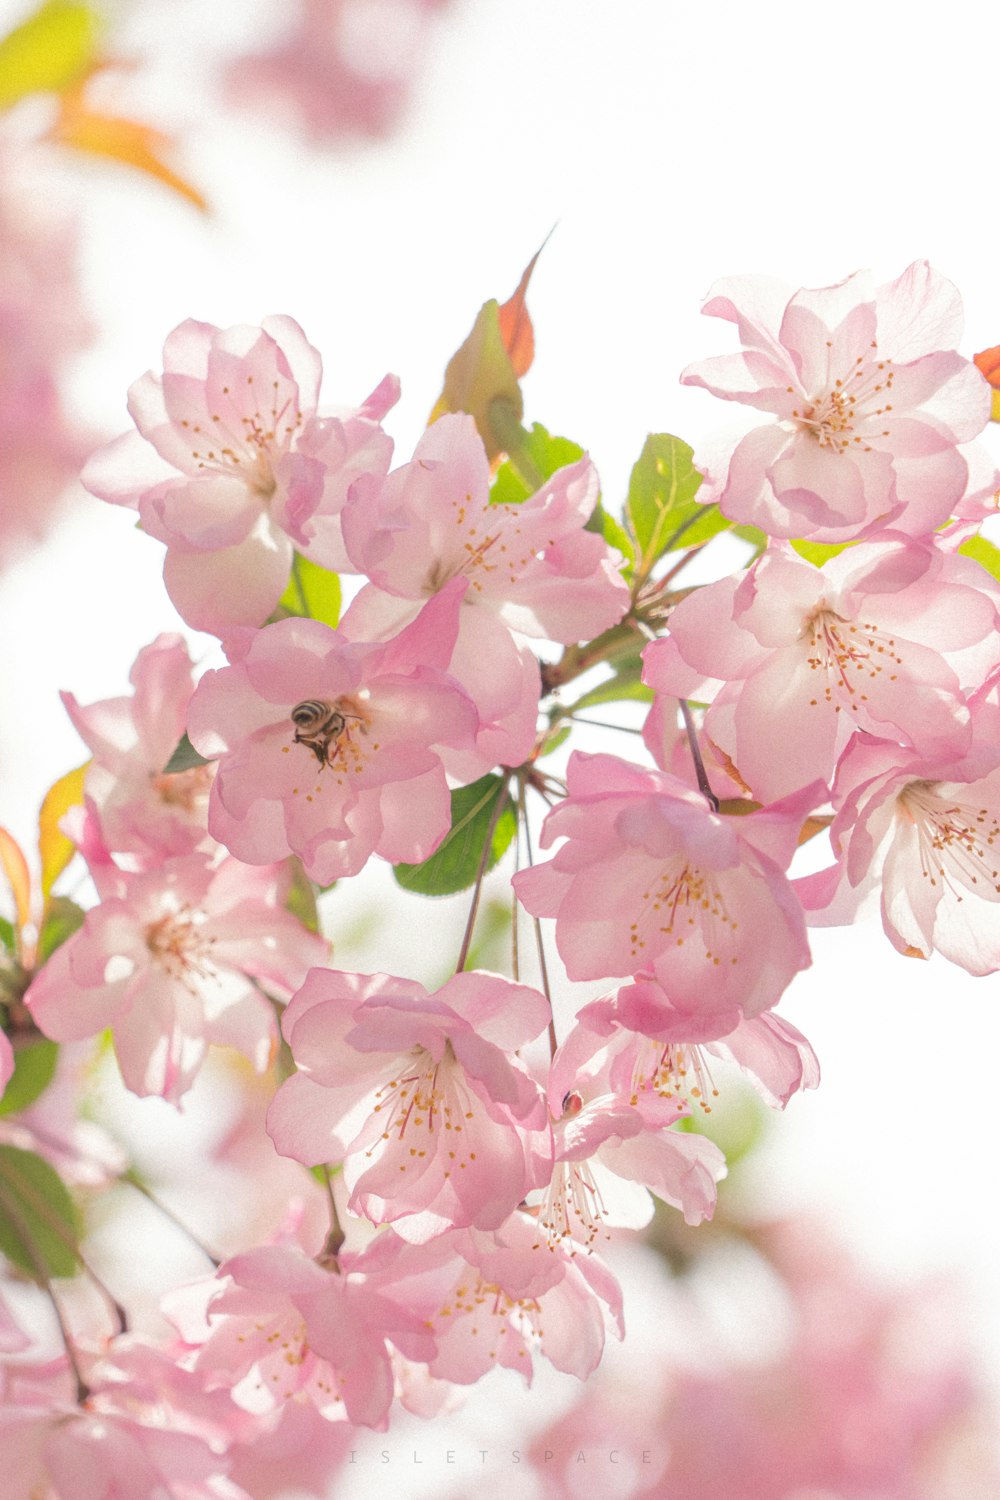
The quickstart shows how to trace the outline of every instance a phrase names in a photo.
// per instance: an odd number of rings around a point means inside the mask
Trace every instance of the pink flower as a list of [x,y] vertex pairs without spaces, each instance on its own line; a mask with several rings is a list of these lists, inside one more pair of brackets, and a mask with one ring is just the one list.
[[621,1292],[616,1280],[597,1255],[574,1254],[548,1244],[525,1214],[514,1214],[497,1234],[458,1229],[422,1246],[404,1246],[405,1260],[400,1269],[411,1277],[413,1301],[432,1307],[427,1320],[439,1348],[429,1367],[431,1375],[463,1385],[474,1383],[497,1365],[516,1370],[531,1384],[534,1354],[542,1354],[559,1370],[585,1380],[600,1362],[609,1325],[620,1339],[623,1335]]
[[299,1070],[280,1087],[268,1115],[268,1129],[279,1151],[309,1165],[342,1160],[351,1209],[376,1223],[391,1222],[407,1240],[425,1240],[453,1226],[499,1227],[548,1170],[552,1145],[541,1092],[515,1051],[544,1030],[551,1012],[540,993],[489,973],[458,973],[433,995],[416,982],[385,975],[354,975],[315,969],[284,1013],[283,1028]]
[[958,290],[924,262],[915,262],[894,281],[874,288],[867,273],[857,273],[836,286],[795,292],[766,277],[742,277],[716,283],[702,311],[737,323],[745,352],[702,360],[683,371],[681,382],[703,386],[718,396],[772,412],[778,421],[747,433],[710,481],[723,512],[734,520],[756,525],[774,537],[807,537],[826,542],[844,541],[891,526],[914,536],[928,535],[946,520],[967,489],[968,465],[960,447],[982,431],[990,417],[990,389],[976,367],[953,351],[962,336],[962,310]]
[[[834,789],[835,818],[829,834],[838,862],[829,868],[795,883],[811,925],[835,925],[853,920],[858,911],[880,898],[883,927],[895,947],[904,954],[926,958],[935,950],[973,974],[982,975],[1000,970],[1000,753],[995,739],[964,761],[931,761],[911,749],[859,734],[842,759]],[[995,734],[996,716],[988,714]]]
[[815,803],[818,787],[750,816],[727,818],[713,814],[703,796],[666,772],[639,767],[610,756],[573,753],[568,764],[568,797],[546,817],[540,841],[545,848],[562,835],[567,840],[551,859],[513,877],[519,901],[535,916],[556,918],[556,942],[571,980],[653,972],[689,1025],[721,1024],[723,1031],[773,1005],[796,972],[810,964],[802,913],[783,872],[791,858],[803,816]]
[[81,707],[72,694],[63,693],[63,701],[72,721],[94,757],[86,776],[86,794],[99,819],[101,837],[110,850],[141,855],[146,862],[160,860],[163,856],[188,853],[207,842],[206,818],[213,767],[201,767],[167,776],[162,772],[185,730],[187,705],[193,691],[190,657],[180,636],[164,634],[140,651],[130,674],[134,694]]
[[287,869],[249,869],[230,859],[215,867],[199,854],[166,860],[159,870],[129,875],[110,866],[94,871],[103,901],[88,914],[81,929],[56,951],[29,987],[25,999],[40,1030],[58,1042],[94,1036],[110,1025],[125,1083],[137,1095],[160,1094],[175,1104],[193,1083],[210,1043],[233,1046],[264,1070],[277,1042],[273,1007],[260,986],[282,999],[292,992],[310,964],[326,955],[326,945],[281,907],[288,880]]
[[378,423],[398,397],[398,384],[389,376],[359,409],[323,419],[316,415],[321,369],[320,357],[291,317],[266,318],[261,328],[238,326],[225,330],[189,319],[170,334],[164,346],[164,375],[145,374],[129,388],[129,409],[137,428],[100,449],[84,468],[83,482],[99,498],[138,509],[143,528],[168,546],[163,577],[172,600],[188,624],[220,635],[236,625],[259,626],[275,608],[288,581],[294,546],[323,566],[336,569],[344,563],[338,517],[351,483],[361,473],[387,471],[393,446]]
[[373,476],[354,485],[343,515],[344,538],[356,568],[370,578],[344,618],[346,633],[366,639],[381,638],[415,617],[420,605],[455,578],[468,579],[450,671],[475,700],[483,722],[477,749],[488,762],[517,766],[529,756],[535,739],[539,690],[538,662],[518,634],[568,643],[591,639],[618,621],[628,606],[628,590],[604,539],[584,529],[599,497],[597,471],[587,457],[561,469],[522,504],[491,502],[489,462],[471,416],[446,414],[432,425],[418,443],[413,460],[382,481]]
[[972,558],[942,552],[929,544],[899,537],[848,549],[816,569],[783,547],[770,548],[748,572],[705,586],[684,598],[671,615],[669,636],[646,648],[644,680],[660,693],[714,700],[704,720],[706,735],[729,755],[757,798],[768,802],[819,778],[828,783],[852,733],[858,730],[908,741],[928,756],[959,756],[968,744],[970,732],[965,696],[996,665],[1000,651],[1000,590]]
[[395,1390],[388,1340],[414,1359],[427,1361],[437,1349],[423,1317],[392,1299],[391,1261],[387,1277],[383,1244],[378,1240],[363,1254],[340,1253],[337,1269],[325,1269],[292,1246],[262,1246],[224,1262],[213,1281],[178,1291],[167,1299],[166,1311],[198,1353],[190,1363],[210,1390],[228,1390],[239,1407],[264,1415],[288,1403],[310,1402],[323,1417],[385,1429]]
[[445,673],[457,629],[461,583],[429,603],[410,627],[383,645],[355,643],[318,622],[289,618],[229,642],[231,666],[204,674],[189,709],[189,734],[206,757],[222,755],[211,796],[208,827],[214,836],[247,863],[268,863],[296,851],[311,877],[323,885],[359,871],[374,852],[393,862],[419,862],[429,857],[450,826],[451,806],[443,759],[450,749],[472,750],[479,719],[465,692]]
[[770,1106],[783,1109],[796,1091],[819,1086],[819,1064],[811,1045],[797,1029],[771,1010],[742,1021],[730,1032],[719,1021],[695,1031],[689,1018],[677,1012],[661,985],[651,976],[640,975],[635,982],[622,988],[615,997],[594,1001],[579,1012],[575,1029],[577,1066],[593,1069],[602,1048],[610,1087],[631,1098],[649,1091],[709,1114],[720,1091],[710,1068],[709,1055],[735,1062]]
[[610,1226],[642,1228],[651,1220],[654,1206],[650,1193],[682,1211],[688,1224],[697,1224],[712,1216],[716,1201],[715,1182],[725,1174],[725,1159],[716,1145],[703,1137],[669,1128],[690,1111],[684,1101],[649,1090],[616,1090],[611,1079],[612,1056],[604,1037],[579,1020],[553,1057],[548,1084],[549,1110],[554,1122],[555,1159],[551,1180],[538,1209],[539,1222],[551,1244],[579,1239],[589,1247]]

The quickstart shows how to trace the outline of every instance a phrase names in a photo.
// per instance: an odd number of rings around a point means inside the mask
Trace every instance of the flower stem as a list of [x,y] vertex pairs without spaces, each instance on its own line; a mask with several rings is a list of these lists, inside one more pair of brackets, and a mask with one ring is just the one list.
[[11,1195],[6,1195],[3,1204],[3,1211],[31,1261],[38,1283],[50,1302],[57,1322],[69,1365],[75,1381],[77,1403],[81,1405],[87,1400],[90,1390],[84,1379],[80,1368],[77,1348],[71,1336],[59,1301],[55,1294],[50,1276],[25,1218]]
[[205,1256],[216,1268],[220,1265],[222,1257],[215,1255],[191,1229],[151,1191],[133,1169],[129,1168],[121,1176],[119,1180],[130,1185],[143,1196],[166,1218],[176,1226]]
[[[548,1002],[550,1015],[548,1026],[550,1055],[554,1056],[558,1043],[555,1031],[551,992],[540,921],[537,917],[532,917],[542,990]],[[534,863],[532,846],[526,806],[525,780],[522,776],[519,780],[519,820],[523,823],[526,853],[529,867]]]
[[715,813],[719,812],[720,805],[719,800],[711,788],[701,753],[690,705],[687,700],[679,699],[679,704],[694,765],[699,788]]
[[500,817],[508,801],[508,786],[505,781],[500,787],[487,832],[473,890],[472,900],[459,954],[456,963],[456,973],[462,972],[468,959],[475,923],[478,912],[483,882],[488,866],[494,838]]
[[317,1263],[325,1269],[340,1273],[339,1254],[344,1244],[346,1236],[340,1220],[332,1185],[332,1176],[328,1165],[324,1163],[321,1168],[328,1198],[330,1225],[322,1250],[317,1258]]

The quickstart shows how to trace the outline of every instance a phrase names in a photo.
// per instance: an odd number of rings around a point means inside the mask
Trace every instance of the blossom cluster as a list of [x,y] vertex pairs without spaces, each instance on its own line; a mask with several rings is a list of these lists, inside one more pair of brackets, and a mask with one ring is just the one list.
[[[15,1496],[70,1496],[85,1452],[95,1500],[113,1469],[129,1474],[127,1494],[227,1500],[266,1495],[250,1450],[319,1495],[353,1425],[385,1429],[395,1404],[428,1416],[498,1364],[531,1376],[535,1356],[586,1379],[623,1326],[621,1288],[602,1254],[616,1230],[642,1229],[659,1201],[694,1226],[712,1216],[725,1157],[701,1127],[732,1063],[774,1108],[820,1079],[813,1048],[775,1008],[810,959],[808,924],[848,921],[872,898],[903,953],[939,951],[976,974],[1000,968],[993,912],[1000,860],[1000,583],[962,546],[992,508],[992,467],[971,445],[990,415],[986,381],[954,348],[962,334],[957,293],[920,263],[880,288],[863,278],[793,295],[754,277],[716,289],[705,310],[737,322],[746,350],[690,367],[683,379],[774,415],[708,472],[697,507],[670,525],[671,483],[653,491],[657,525],[645,526],[637,488],[622,525],[607,525],[590,457],[539,439],[493,464],[473,414],[440,414],[400,466],[382,423],[400,394],[392,375],[357,405],[321,411],[321,358],[290,317],[226,329],[189,320],[166,339],[163,372],[143,375],[128,392],[135,429],[94,454],[82,476],[94,495],[137,512],[143,532],[165,547],[164,584],[187,625],[218,637],[221,662],[196,678],[182,638],[163,635],[137,655],[129,696],[66,708],[93,758],[60,826],[88,871],[97,902],[40,957],[25,937],[0,1065],[4,1087],[26,1042],[79,1043],[109,1032],[126,1088],[182,1105],[214,1048],[234,1049],[273,1084],[265,1128],[279,1155],[301,1165],[303,1209],[163,1300],[170,1340],[88,1330],[48,1360],[0,1300],[0,1416]],[[412,977],[336,969],[316,923],[316,890],[356,876],[378,857],[430,892],[472,888],[470,917],[452,976],[430,989]],[[511,877],[516,902],[539,926],[539,987],[468,964],[479,898],[506,817],[529,861]],[[562,779],[544,763],[587,702],[650,697],[645,763],[574,748]],[[756,557],[739,573],[698,587],[673,587],[695,552],[684,531],[707,521],[757,527]],[[799,844],[829,826],[833,863],[809,877],[789,873]],[[343,619],[309,604],[310,582],[357,578]],[[549,921],[569,985],[554,1009],[539,924]],[[0,1190],[28,1270],[40,1276],[44,1254]],[[602,660],[617,673],[567,705],[568,686]],[[538,842],[551,856],[532,863],[532,798],[548,803]],[[317,1234],[312,1207],[326,1201],[330,1224]],[[45,1131],[24,1136],[45,1163]]]

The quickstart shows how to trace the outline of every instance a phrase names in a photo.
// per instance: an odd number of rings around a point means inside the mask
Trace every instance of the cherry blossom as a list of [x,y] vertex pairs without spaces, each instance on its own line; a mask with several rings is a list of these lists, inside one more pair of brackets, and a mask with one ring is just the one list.
[[579,1011],[573,1033],[575,1066],[589,1075],[598,1065],[606,1071],[611,1087],[625,1097],[636,1097],[649,1090],[709,1114],[720,1091],[709,1060],[710,1056],[736,1063],[771,1107],[784,1108],[795,1091],[819,1086],[819,1065],[812,1047],[798,1030],[772,1010],[744,1020],[728,1033],[718,1019],[700,1027],[674,1009],[662,986],[650,975],[642,975],[614,995],[589,1003]]
[[574,1254],[541,1238],[530,1218],[518,1212],[496,1233],[456,1229],[426,1244],[406,1247],[405,1272],[412,1280],[411,1296],[421,1306],[435,1303],[427,1321],[439,1348],[429,1367],[432,1375],[463,1385],[472,1384],[498,1365],[520,1372],[528,1385],[532,1380],[534,1355],[541,1354],[559,1370],[585,1380],[600,1361],[609,1327],[620,1339],[624,1334],[620,1286],[598,1255]]
[[925,262],[915,262],[893,281],[876,287],[862,271],[833,286],[795,292],[768,277],[736,277],[716,283],[702,311],[737,323],[745,352],[700,361],[684,370],[681,381],[774,414],[776,423],[750,431],[712,475],[703,499],[715,498],[730,519],[757,525],[772,537],[806,537],[825,542],[844,541],[891,526],[914,536],[928,535],[946,520],[967,489],[968,465],[960,447],[983,430],[990,416],[990,388],[974,365],[954,352],[962,334],[961,300],[955,287]]
[[427,1361],[437,1350],[423,1317],[392,1300],[384,1285],[386,1255],[377,1240],[365,1254],[341,1252],[334,1267],[323,1267],[292,1246],[261,1246],[224,1262],[213,1281],[179,1291],[167,1300],[166,1310],[197,1353],[188,1363],[210,1390],[231,1390],[234,1402],[252,1413],[266,1414],[287,1403],[311,1402],[322,1417],[385,1429],[394,1392],[394,1379],[387,1339],[412,1358]]
[[189,737],[204,756],[222,756],[212,790],[208,828],[236,857],[249,863],[270,863],[292,850],[300,855],[310,876],[323,885],[359,871],[374,852],[394,862],[419,862],[429,857],[450,826],[451,806],[443,759],[450,748],[472,751],[478,726],[477,712],[460,686],[446,672],[457,628],[462,582],[430,602],[411,625],[385,644],[356,643],[317,621],[287,619],[229,641],[230,666],[203,675],[189,708]]
[[702,796],[668,773],[634,765],[611,756],[573,752],[568,767],[568,796],[546,817],[540,841],[545,848],[562,835],[567,839],[551,860],[513,876],[519,901],[535,916],[556,918],[556,943],[570,978],[580,980],[653,972],[689,1023],[725,1021],[723,1031],[773,1005],[796,972],[810,964],[802,912],[783,873],[792,856],[801,822],[821,791],[814,784],[796,798],[749,816],[729,819],[713,813]]
[[323,566],[336,569],[344,564],[338,517],[351,483],[362,473],[387,471],[393,445],[378,423],[398,398],[398,384],[389,376],[358,409],[327,417],[317,416],[321,358],[291,317],[267,317],[260,328],[241,325],[224,330],[188,319],[165,340],[163,376],[148,372],[129,388],[129,410],[137,427],[98,451],[87,464],[82,480],[97,497],[138,510],[143,528],[168,546],[163,575],[171,598],[187,624],[221,635],[235,625],[259,626],[274,609],[288,582],[294,546]]
[[168,775],[163,771],[185,730],[187,705],[193,690],[191,663],[185,642],[177,635],[164,634],[139,652],[130,674],[134,694],[82,707],[71,693],[62,694],[64,705],[93,757],[86,776],[86,795],[98,817],[101,838],[112,851],[136,854],[148,862],[191,851],[207,843],[206,819],[213,768],[207,765]]
[[651,1220],[654,1207],[650,1192],[683,1211],[686,1222],[695,1225],[712,1216],[715,1204],[715,1182],[725,1174],[725,1159],[717,1146],[706,1138],[669,1129],[690,1111],[682,1100],[649,1090],[616,1091],[610,1077],[611,1057],[603,1036],[597,1035],[579,1021],[553,1057],[548,1086],[549,1110],[554,1122],[555,1161],[551,1180],[538,1207],[539,1222],[550,1242],[578,1240],[589,1246],[611,1226],[642,1228]]
[[355,567],[370,578],[344,618],[346,633],[365,639],[382,638],[413,618],[422,603],[456,577],[468,579],[450,671],[472,696],[485,723],[478,740],[478,750],[488,761],[517,766],[529,756],[535,739],[539,689],[538,662],[518,634],[568,643],[591,638],[617,622],[628,607],[628,589],[616,567],[616,557],[601,537],[584,529],[600,493],[596,471],[587,457],[559,470],[534,494],[521,503],[494,503],[490,496],[490,469],[484,446],[471,417],[457,414],[440,417],[420,439],[412,461],[382,480],[372,477],[355,482],[343,514],[344,538]]
[[288,1007],[281,1023],[299,1070],[281,1086],[268,1113],[268,1129],[279,1151],[310,1165],[342,1159],[350,1209],[377,1223],[390,1222],[407,1240],[422,1241],[453,1227],[498,1228],[547,1171],[551,1158],[551,1141],[541,1092],[515,1051],[543,1031],[550,1018],[548,1003],[540,993],[486,972],[458,973],[433,995],[417,982],[382,974],[368,976],[315,969]]
[[87,914],[82,928],[60,947],[29,986],[25,1001],[42,1032],[60,1042],[94,1036],[110,1025],[125,1083],[135,1094],[158,1094],[176,1103],[192,1084],[210,1043],[232,1046],[249,1057],[259,1071],[267,1065],[277,1042],[274,1012],[264,990],[284,999],[294,990],[310,964],[326,956],[326,944],[281,907],[290,875],[286,868],[249,869],[230,859],[215,867],[199,854],[165,860],[159,870],[129,874],[109,866],[93,871],[103,900]]
[[849,548],[817,569],[784,547],[770,548],[748,572],[708,585],[685,598],[671,614],[669,636],[646,648],[644,680],[660,693],[712,701],[703,723],[707,736],[729,756],[756,797],[765,801],[786,795],[818,777],[828,782],[852,733],[859,730],[908,741],[927,755],[955,757],[968,746],[971,729],[965,697],[996,666],[1000,643],[1000,589],[973,559],[935,549],[931,544],[899,537]]
[[[834,925],[850,921],[879,897],[883,926],[894,946],[906,955],[928,958],[934,949],[972,974],[984,975],[1000,969],[1000,925],[996,919],[1000,897],[1000,748],[978,747],[966,762],[930,761],[913,750],[867,735],[858,735],[841,761],[834,789],[835,817],[829,834],[837,863],[796,883],[811,925]],[[991,727],[996,728],[996,716],[989,712]]]

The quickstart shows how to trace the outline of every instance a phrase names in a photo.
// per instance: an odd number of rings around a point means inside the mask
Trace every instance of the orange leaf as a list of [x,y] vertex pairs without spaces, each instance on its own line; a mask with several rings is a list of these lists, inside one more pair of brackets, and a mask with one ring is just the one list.
[[206,200],[198,190],[172,170],[162,156],[174,146],[170,137],[148,125],[132,120],[91,111],[76,93],[62,98],[59,118],[49,134],[49,139],[94,154],[123,162],[157,179],[202,210],[207,208]]
[[526,304],[527,289],[536,263],[551,235],[552,230],[525,268],[517,287],[510,299],[498,308],[498,318],[501,337],[516,376],[521,379],[530,368],[534,357],[534,332]]
[[982,351],[974,356],[974,362],[991,386],[996,389],[1000,387],[1000,345]]
[[84,778],[88,763],[66,774],[54,783],[43,800],[39,816],[39,849],[41,861],[41,882],[43,898],[47,902],[53,885],[74,854],[76,846],[59,828],[59,821],[70,808],[83,803]]
[[29,869],[24,855],[19,845],[8,831],[0,827],[0,861],[14,898],[18,926],[23,928],[31,922],[31,894]]

